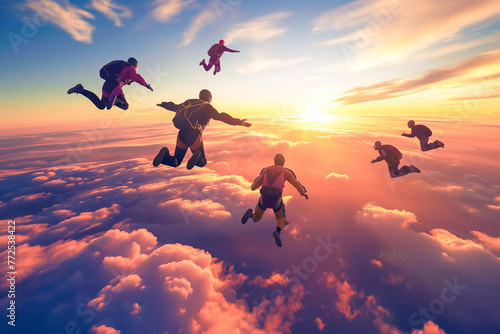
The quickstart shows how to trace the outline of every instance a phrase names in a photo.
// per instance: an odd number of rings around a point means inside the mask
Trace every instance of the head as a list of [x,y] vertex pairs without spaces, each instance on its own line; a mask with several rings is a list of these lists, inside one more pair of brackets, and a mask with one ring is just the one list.
[[128,63],[134,67],[137,68],[138,66],[138,62],[135,58],[131,57],[127,60],[127,64]]
[[281,154],[279,153],[275,155],[274,160],[275,165],[284,166],[285,162],[285,157]]
[[407,124],[408,128],[413,128],[415,126],[415,122],[413,120],[409,120]]
[[199,99],[203,100],[209,103],[210,103],[212,99],[212,95],[210,91],[206,89],[204,89],[199,92]]
[[376,141],[374,144],[374,149],[376,150],[380,150],[382,145],[380,141]]
[[219,44],[224,45],[225,43],[225,41],[221,39],[219,42]]

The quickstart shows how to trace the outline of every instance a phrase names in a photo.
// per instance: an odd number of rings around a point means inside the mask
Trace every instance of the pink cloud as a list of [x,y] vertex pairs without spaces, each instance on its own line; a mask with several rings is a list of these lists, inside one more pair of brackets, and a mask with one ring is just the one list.
[[[448,80],[470,75],[477,70],[497,63],[500,55],[500,51],[493,51],[470,57],[459,64],[454,66],[442,69],[441,68],[432,70],[414,79],[403,79],[386,81],[366,86],[356,87],[343,93],[342,96],[332,101],[346,105],[355,104],[366,102],[383,100],[405,96],[431,88],[436,84],[441,84]],[[477,82],[484,81],[484,78],[477,78]]]
[[316,325],[317,325],[319,330],[322,331],[323,331],[324,327],[325,327],[325,323],[320,319],[322,318],[317,317],[315,320]]
[[431,321],[427,321],[424,325],[423,329],[422,330],[418,330],[416,329],[412,330],[411,334],[446,334],[443,330],[439,328],[440,327]]
[[329,173],[325,178],[325,179],[336,178],[345,179],[349,179],[349,176],[346,174],[340,174],[333,172],[331,173]]
[[248,283],[253,284],[254,284],[264,288],[265,287],[269,287],[269,286],[278,284],[279,285],[285,285],[289,283],[289,280],[287,276],[279,273],[273,272],[271,276],[269,278],[265,279],[263,277],[259,276],[257,277],[253,280]]
[[118,334],[122,333],[120,331],[113,328],[114,327],[109,327],[105,325],[101,325],[99,326],[95,325],[89,330],[94,334]]

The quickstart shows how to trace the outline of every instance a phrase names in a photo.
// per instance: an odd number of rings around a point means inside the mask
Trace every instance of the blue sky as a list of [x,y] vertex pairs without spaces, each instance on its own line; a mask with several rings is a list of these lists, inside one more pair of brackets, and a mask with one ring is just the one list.
[[[85,101],[63,93],[78,82],[100,94],[101,79],[97,75],[99,68],[109,61],[134,56],[139,60],[139,72],[146,76],[150,68],[168,74],[163,80],[152,82],[155,93],[138,93],[132,112],[154,110],[154,105],[164,99],[181,100],[194,95],[203,87],[213,90],[216,106],[240,115],[266,113],[275,108],[302,113],[310,102],[319,103],[324,113],[366,113],[370,107],[330,103],[350,90],[387,81],[419,77],[426,73],[459,64],[485,52],[495,52],[500,34],[496,10],[490,1],[456,6],[449,21],[440,18],[451,10],[445,3],[432,10],[430,1],[417,5],[407,1],[383,2],[379,1],[363,2],[241,1],[188,1],[166,0],[137,3],[124,1],[73,1],[31,0],[18,3],[2,1],[2,35],[6,37],[1,45],[1,61],[8,65],[3,74],[0,93],[4,110],[15,109],[15,113],[3,112],[10,129],[44,125],[48,118],[59,125],[85,122],[85,117],[76,120],[74,116],[94,109]],[[206,57],[206,50],[221,38],[228,39],[228,46],[240,50],[240,54],[226,54],[222,60],[223,73],[215,78],[198,67],[199,60]],[[386,108],[398,108],[423,101],[416,90]],[[39,16],[48,17],[35,32],[27,28],[25,22]],[[450,89],[425,97],[454,96],[463,84],[457,81]],[[472,71],[457,75],[481,82]],[[419,14],[432,16],[426,26],[417,18]],[[436,107],[433,103],[421,106],[420,112]],[[23,43],[12,46],[12,38],[23,38]],[[413,39],[406,38],[414,33]]]

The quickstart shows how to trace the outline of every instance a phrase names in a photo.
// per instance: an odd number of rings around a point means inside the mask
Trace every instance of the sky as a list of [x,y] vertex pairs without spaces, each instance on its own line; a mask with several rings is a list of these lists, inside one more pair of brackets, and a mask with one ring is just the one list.
[[[500,72],[500,6],[493,0],[447,2],[399,0],[329,1],[162,0],[139,2],[120,0],[27,0],[0,2],[1,62],[5,64],[0,81],[0,232],[2,245],[7,245],[8,221],[16,221],[16,327],[9,326],[5,314],[0,325],[2,333],[318,333],[407,333],[411,334],[492,333],[500,331],[497,318],[500,269],[500,153],[499,142]],[[211,90],[215,109],[252,122],[251,128],[234,127],[212,120],[203,134],[208,163],[204,168],[152,166],[152,160],[162,146],[174,147],[177,133],[170,121],[173,113],[155,106],[162,101],[182,102],[205,88]],[[268,211],[261,222],[241,225],[241,215],[256,204],[260,194],[249,187],[262,168],[270,165],[275,153],[285,154],[286,164],[308,189],[308,201],[287,184],[283,193],[290,225],[282,232],[283,248],[274,245],[275,216]],[[138,84],[123,87],[130,109],[97,110],[85,97],[65,92],[78,83],[100,95],[99,69],[109,61],[131,57],[139,59],[138,71],[154,89],[153,93]],[[391,179],[384,162],[369,164],[377,155],[372,146],[376,140],[396,146],[403,154],[401,165],[416,165],[423,172]],[[417,139],[402,137],[409,119],[428,126],[445,147],[422,153]],[[222,71],[215,76],[198,65],[211,45],[222,39],[239,53],[222,55]],[[2,246],[0,305],[6,315],[8,287],[7,247]]]

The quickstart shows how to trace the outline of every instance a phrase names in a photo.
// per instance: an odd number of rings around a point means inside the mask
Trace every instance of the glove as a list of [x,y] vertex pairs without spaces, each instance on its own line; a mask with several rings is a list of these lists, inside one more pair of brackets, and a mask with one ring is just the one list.
[[250,127],[251,125],[251,124],[245,121],[248,119],[242,119],[240,125],[243,126]]

